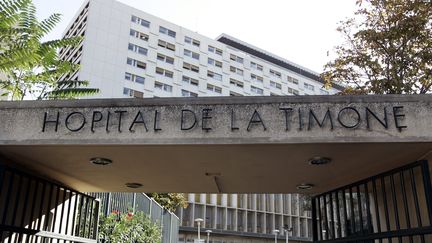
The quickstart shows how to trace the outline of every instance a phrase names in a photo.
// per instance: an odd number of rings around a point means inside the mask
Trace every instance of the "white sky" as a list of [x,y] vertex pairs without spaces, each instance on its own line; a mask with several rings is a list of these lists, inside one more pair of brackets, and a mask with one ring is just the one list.
[[[328,59],[326,51],[332,51],[334,47],[342,42],[341,36],[336,30],[338,22],[353,15],[356,8],[354,0],[217,0],[119,0],[124,3],[204,35],[211,38],[216,38],[220,33],[225,33],[317,72],[321,72]],[[52,13],[59,13],[63,14],[62,21],[47,39],[60,38],[61,34],[84,0],[34,0],[40,19],[45,18]]]

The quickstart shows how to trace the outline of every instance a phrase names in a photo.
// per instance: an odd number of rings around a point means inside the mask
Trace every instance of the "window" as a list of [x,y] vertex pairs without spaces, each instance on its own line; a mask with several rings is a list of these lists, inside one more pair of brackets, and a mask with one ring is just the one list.
[[309,90],[314,91],[314,85],[312,85],[308,83],[305,82],[304,84],[304,88],[308,89]]
[[150,22],[146,20],[140,18],[132,15],[131,20],[133,22],[137,24],[139,24],[145,27],[149,27],[150,26]]
[[200,41],[197,40],[187,36],[185,36],[185,43],[186,43],[199,47],[200,45]]
[[222,75],[217,73],[211,72],[213,71],[208,71],[207,74],[207,76],[213,78],[217,80],[222,81]]
[[157,56],[157,60],[171,64],[175,63],[174,62],[174,58],[158,53]]
[[258,70],[263,71],[263,66],[254,62],[251,62],[250,65],[250,67]]
[[176,32],[161,26],[159,28],[159,32],[167,35],[174,38],[176,37]]
[[183,68],[187,70],[193,71],[194,72],[199,73],[199,67],[185,62],[183,62]]
[[146,56],[148,51],[147,49],[131,43],[129,43],[128,46],[128,50],[130,50],[139,54],[144,55]]
[[240,57],[233,54],[230,54],[230,60],[235,61],[241,63],[243,63],[244,59]]
[[209,84],[207,84],[207,90],[210,91],[221,94],[222,92],[222,88],[220,88],[220,87]]
[[172,86],[170,85],[159,82],[156,81],[154,86],[156,90],[157,89],[158,89],[169,92],[172,92]]
[[208,51],[216,54],[221,55],[223,54],[223,51],[220,49],[209,45],[208,47]]
[[148,35],[138,31],[131,29],[130,30],[130,36],[132,36],[136,38],[138,38],[142,40],[147,41],[149,40],[149,36]]
[[195,52],[189,51],[191,50],[184,49],[184,55],[187,56],[191,57],[197,60],[199,60],[199,54]]
[[298,79],[294,78],[290,76],[287,76],[287,78],[288,82],[295,83],[293,84],[298,84],[299,83]]
[[131,81],[132,79],[132,74],[126,72],[125,75],[125,79]]
[[281,73],[277,71],[270,69],[270,74],[279,78],[281,78]]
[[237,87],[242,88],[244,87],[244,83],[240,81],[234,79],[230,79],[230,84]]
[[127,58],[127,64],[141,69],[146,69],[146,63],[130,58]]
[[182,96],[185,97],[198,97],[198,94],[187,90],[182,89]]
[[262,95],[263,93],[263,89],[257,88],[259,87],[251,86],[251,92]]
[[138,91],[124,87],[123,92],[123,94],[128,96],[131,97],[139,98],[143,98],[143,92]]
[[295,89],[293,89],[289,87],[288,88],[288,93],[290,94],[299,95],[299,91]]
[[230,96],[244,96],[242,94],[236,93],[231,91],[230,94]]
[[278,89],[282,89],[282,85],[279,83],[272,81],[270,81],[270,86]]
[[237,74],[242,76],[243,74],[243,70],[235,67],[234,66],[230,66],[230,71]]
[[125,75],[125,79],[130,81],[142,84],[144,84],[145,80],[145,78],[134,74],[128,73],[126,71]]
[[174,51],[175,51],[175,45],[168,42],[162,40],[158,40],[158,46],[163,47],[169,50]]
[[259,83],[263,83],[263,77],[257,76],[259,75],[251,74],[251,80]]
[[211,58],[208,58],[208,64],[211,65],[222,68],[222,62],[216,60]]
[[187,76],[184,76],[183,74],[182,81],[190,84],[194,86],[198,86],[199,85],[199,81],[196,79],[191,78]]
[[173,78],[173,72],[157,67],[156,68],[156,73],[163,76],[170,78]]
[[329,95],[330,94],[329,91],[328,91],[324,89],[320,89],[320,93],[324,95]]

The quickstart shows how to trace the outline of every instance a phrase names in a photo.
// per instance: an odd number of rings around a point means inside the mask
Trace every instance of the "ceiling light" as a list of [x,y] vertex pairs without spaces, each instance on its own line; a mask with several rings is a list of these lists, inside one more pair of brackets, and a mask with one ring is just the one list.
[[208,176],[221,176],[221,173],[219,172],[206,172],[205,175]]
[[95,157],[90,159],[90,162],[97,165],[108,165],[112,163],[112,160],[105,158],[99,157]]
[[143,186],[141,183],[126,183],[125,185],[130,188],[139,188]]
[[314,185],[312,184],[307,183],[303,183],[298,185],[295,187],[299,190],[308,190],[314,187]]
[[322,165],[330,163],[332,160],[330,158],[326,157],[314,157],[309,160],[309,164],[314,165]]

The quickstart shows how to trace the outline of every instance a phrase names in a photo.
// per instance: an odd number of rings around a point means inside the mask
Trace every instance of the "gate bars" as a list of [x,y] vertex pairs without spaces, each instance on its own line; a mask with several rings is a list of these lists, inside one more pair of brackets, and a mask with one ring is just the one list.
[[0,242],[10,243],[15,242],[92,242],[96,243],[98,221],[99,203],[96,199],[92,197],[63,186],[5,166],[0,164]]
[[316,196],[312,197],[313,241],[318,242],[401,242],[432,242],[432,237],[428,234],[432,234],[432,193],[428,162],[423,160],[398,168]]

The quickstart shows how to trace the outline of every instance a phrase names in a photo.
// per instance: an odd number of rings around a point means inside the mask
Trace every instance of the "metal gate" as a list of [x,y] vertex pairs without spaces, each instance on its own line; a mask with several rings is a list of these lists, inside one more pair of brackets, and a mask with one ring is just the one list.
[[373,242],[396,243],[432,242],[432,195],[430,175],[427,161],[420,161],[377,175],[337,189],[312,197],[313,242]]
[[12,168],[6,167],[0,164],[0,242],[10,243],[21,242],[29,242],[33,243],[46,242],[54,243],[61,242],[77,242],[96,243],[99,209],[99,203],[96,199],[92,197],[50,181],[27,174]]

